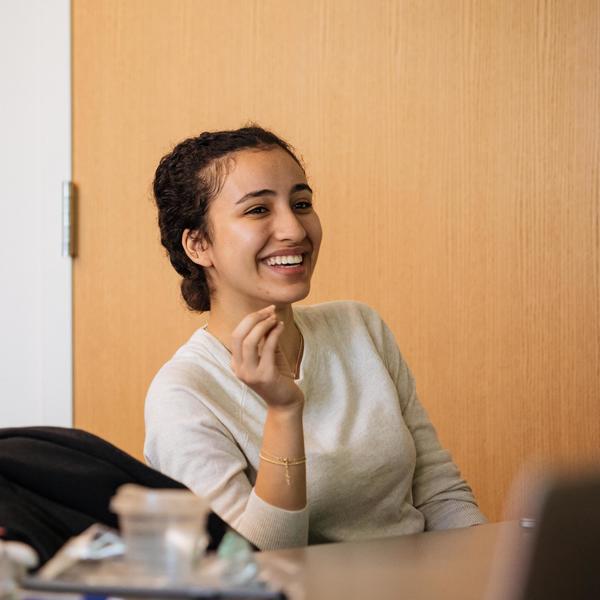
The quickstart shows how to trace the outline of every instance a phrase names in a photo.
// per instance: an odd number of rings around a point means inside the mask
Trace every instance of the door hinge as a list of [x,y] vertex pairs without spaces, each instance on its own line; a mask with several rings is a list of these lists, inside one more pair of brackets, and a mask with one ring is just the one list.
[[76,257],[76,213],[75,209],[76,203],[76,189],[72,181],[62,181],[62,257]]

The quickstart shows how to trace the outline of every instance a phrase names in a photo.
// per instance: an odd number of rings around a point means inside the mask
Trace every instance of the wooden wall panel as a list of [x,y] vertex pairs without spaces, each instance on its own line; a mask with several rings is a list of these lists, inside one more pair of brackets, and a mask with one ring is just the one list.
[[600,432],[600,3],[590,0],[563,2],[525,0],[488,1],[234,0],[73,0],[74,178],[80,190],[80,244],[74,268],[75,368],[75,422],[141,457],[144,393],[155,371],[205,318],[187,312],[178,297],[178,281],[160,247],[150,187],[157,161],[176,141],[208,129],[237,127],[252,119],[286,136],[303,153],[326,234],[309,302],[352,297],[375,306],[390,324],[417,378],[421,398],[490,518],[499,518],[508,486],[522,464],[533,456],[573,463],[598,459]]

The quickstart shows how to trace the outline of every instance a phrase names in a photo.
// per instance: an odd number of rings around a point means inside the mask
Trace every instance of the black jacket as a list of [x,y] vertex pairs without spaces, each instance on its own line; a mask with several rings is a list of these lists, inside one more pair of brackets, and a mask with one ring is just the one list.
[[[118,526],[117,518],[109,509],[109,502],[119,486],[126,483],[133,483],[152,488],[184,488],[184,486],[142,463],[101,438],[82,430],[53,427],[0,428],[0,528],[4,529],[1,538],[26,542],[36,550],[43,565],[71,537],[80,533],[96,521],[114,528]],[[226,524],[212,512],[207,520],[210,540],[209,551],[217,547],[227,528]]]

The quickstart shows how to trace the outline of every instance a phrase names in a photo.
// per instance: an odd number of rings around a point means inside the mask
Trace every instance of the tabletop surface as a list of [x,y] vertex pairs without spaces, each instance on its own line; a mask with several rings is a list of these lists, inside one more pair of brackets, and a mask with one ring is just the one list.
[[356,599],[391,600],[482,600],[486,596],[497,543],[502,537],[518,535],[518,523],[504,522],[456,530],[429,532],[405,536],[358,542],[327,544],[294,549],[257,553],[257,559],[273,581],[281,583],[291,600],[352,600]]

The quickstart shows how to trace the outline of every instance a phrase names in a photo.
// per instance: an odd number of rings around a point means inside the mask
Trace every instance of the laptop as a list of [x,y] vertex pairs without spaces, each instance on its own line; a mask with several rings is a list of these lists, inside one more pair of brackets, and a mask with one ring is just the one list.
[[521,518],[519,528],[515,528],[499,545],[487,600],[600,600],[600,469],[576,475],[548,476],[537,484],[536,505],[526,518]]

